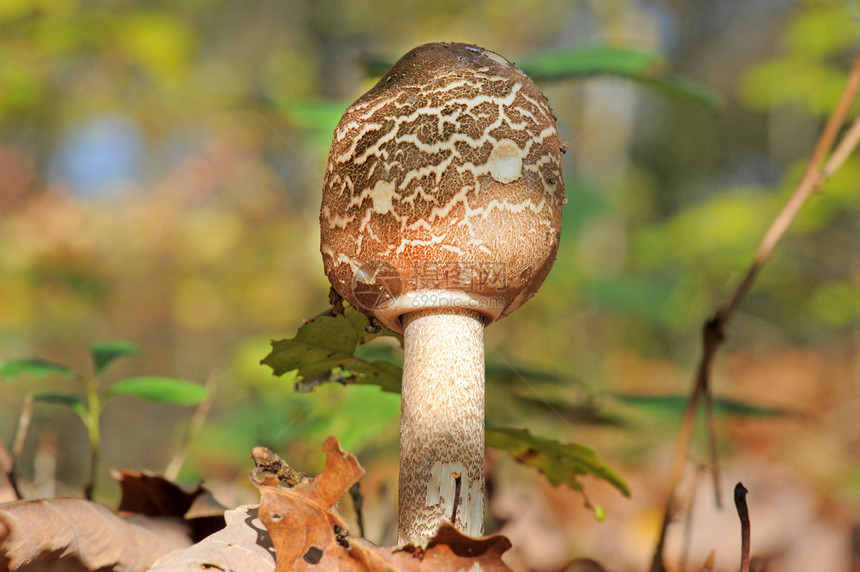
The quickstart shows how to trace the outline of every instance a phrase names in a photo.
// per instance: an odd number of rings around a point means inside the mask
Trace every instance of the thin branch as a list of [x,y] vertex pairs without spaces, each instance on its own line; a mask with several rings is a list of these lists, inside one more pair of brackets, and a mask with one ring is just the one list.
[[34,396],[28,393],[22,405],[19,421],[11,451],[13,462],[15,464],[22,454],[32,420],[34,408]]
[[828,121],[818,141],[802,178],[791,197],[774,220],[759,246],[749,269],[726,305],[720,308],[703,326],[702,355],[697,371],[695,384],[683,418],[668,481],[668,492],[660,531],[651,567],[651,572],[663,572],[665,568],[663,556],[667,530],[674,508],[676,490],[681,478],[692,435],[695,418],[700,398],[704,397],[709,433],[710,454],[717,502],[719,506],[719,473],[710,389],[710,381],[713,359],[724,339],[728,323],[754,282],[759,270],[769,258],[802,207],[811,195],[819,190],[829,177],[833,175],[860,143],[860,119],[856,120],[825,164],[821,166],[830,153],[860,88],[860,57],[852,65],[848,81],[838,104]]
[[749,572],[750,566],[750,523],[748,509],[746,499],[747,490],[739,481],[734,488],[734,497],[735,503],[741,524],[741,535],[742,539],[740,572]]
[[34,408],[34,396],[31,394],[27,394],[22,405],[20,416],[11,451],[11,462],[7,468],[7,476],[18,498],[23,498],[16,479],[17,466],[22,454],[32,421]]
[[683,539],[680,562],[679,564],[680,572],[685,572],[691,544],[692,540],[694,508],[699,484],[701,480],[705,467],[699,466],[696,470],[693,482],[687,503],[686,509],[684,535]]
[[703,397],[708,439],[711,473],[714,485],[714,499],[715,505],[718,509],[722,509],[722,485],[716,434],[712,393],[710,389],[709,379],[707,384],[702,392]]
[[[774,249],[805,202],[813,193],[818,191],[827,177],[836,171],[831,170],[827,176],[819,167],[832,148],[835,140],[860,87],[860,57],[853,64],[848,82],[837,107],[831,115],[811,157],[804,175],[795,191],[765,235],[756,253],[754,260],[745,277],[726,306],[718,312],[719,328],[723,330],[752,285],[759,270],[770,257]],[[840,145],[845,158],[856,147],[857,141],[853,146],[845,145],[850,142],[846,137]]]
[[846,133],[838,146],[822,169],[822,175],[829,179],[841,166],[850,155],[860,142],[860,118],[857,118],[850,128]]
[[662,522],[651,568],[651,572],[665,572],[665,567],[663,555],[668,526],[674,513],[675,493],[683,474],[687,452],[692,436],[695,417],[701,395],[706,392],[709,382],[710,365],[716,352],[722,340],[722,334],[718,327],[717,320],[715,316],[705,324],[703,330],[703,356],[698,369],[694,389],[684,415],[670,471],[668,486],[669,493],[665,502]]
[[0,471],[2,471],[2,475],[0,475],[0,504],[10,501],[22,498],[15,479],[15,461],[11,453],[2,440],[0,440]]
[[712,550],[702,568],[702,572],[711,572],[714,570],[715,562],[715,551]]
[[207,395],[198,405],[188,424],[179,449],[174,455],[164,472],[164,477],[169,480],[176,480],[187,456],[191,441],[192,441],[204,424],[212,405],[214,396],[218,382],[218,376],[217,371],[212,371],[206,381],[205,386],[207,391]]
[[352,500],[358,526],[359,537],[365,537],[365,529],[363,511],[363,505],[364,499],[360,489],[360,485],[356,481],[349,489],[349,493]]

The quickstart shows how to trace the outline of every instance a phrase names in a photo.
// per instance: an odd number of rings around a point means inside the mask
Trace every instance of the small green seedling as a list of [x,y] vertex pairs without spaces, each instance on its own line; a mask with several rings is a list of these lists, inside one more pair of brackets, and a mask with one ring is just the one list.
[[102,387],[102,375],[105,369],[118,358],[140,354],[139,348],[129,341],[109,341],[93,344],[90,348],[90,354],[93,364],[93,372],[90,376],[74,371],[63,365],[36,358],[12,359],[0,359],[0,380],[6,382],[19,377],[42,378],[53,376],[77,381],[83,391],[83,395],[72,393],[40,393],[31,396],[34,402],[59,404],[71,408],[81,419],[87,431],[91,452],[89,478],[84,490],[85,497],[90,500],[95,487],[96,471],[99,459],[101,440],[100,420],[105,404],[110,397],[117,394],[134,396],[158,402],[164,402],[182,405],[196,405],[209,396],[206,388],[190,381],[157,376],[140,376],[121,380],[108,387]]

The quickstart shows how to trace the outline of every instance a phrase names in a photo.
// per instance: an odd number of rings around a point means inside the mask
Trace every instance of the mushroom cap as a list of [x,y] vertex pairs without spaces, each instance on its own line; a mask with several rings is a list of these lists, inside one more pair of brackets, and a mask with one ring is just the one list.
[[554,115],[544,95],[516,66],[498,54],[473,45],[454,43],[433,43],[420,46],[405,54],[373,87],[348,108],[335,130],[325,178],[320,218],[322,255],[326,274],[335,290],[349,303],[394,331],[403,332],[399,317],[408,311],[431,307],[472,310],[482,314],[485,325],[511,312],[535,293],[551,269],[560,242],[561,207],[566,201],[560,160],[566,146],[558,137]]

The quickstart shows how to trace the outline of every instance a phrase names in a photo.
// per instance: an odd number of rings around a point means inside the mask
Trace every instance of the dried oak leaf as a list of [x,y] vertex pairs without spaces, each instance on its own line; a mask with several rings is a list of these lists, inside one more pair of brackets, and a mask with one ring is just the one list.
[[[291,488],[277,486],[278,480],[273,475],[266,478],[260,487],[261,497],[259,516],[269,532],[276,550],[277,560],[277,571],[294,570],[298,563],[318,565],[324,558],[328,561],[338,560],[349,543],[341,534],[347,529],[345,520],[331,509],[345,492],[365,473],[353,454],[343,452],[335,437],[329,437],[322,446],[326,456],[326,466],[320,475],[302,485]],[[351,560],[347,553],[346,559]]]
[[121,487],[121,500],[117,512],[121,514],[132,513],[156,517],[178,517],[184,519],[189,525],[192,539],[196,542],[224,528],[225,524],[224,513],[226,509],[215,500],[211,493],[199,484],[194,487],[182,486],[155,473],[147,471],[120,470],[112,472]]
[[272,572],[275,568],[275,555],[271,540],[258,517],[258,507],[254,505],[244,505],[225,513],[226,527],[185,550],[181,552],[168,555],[151,568],[149,572],[199,572],[203,570],[239,572]]
[[276,552],[276,572],[299,570],[354,572],[404,572],[449,571],[478,569],[490,572],[511,571],[502,561],[501,556],[511,545],[509,539],[499,535],[477,539],[465,536],[448,523],[443,524],[436,536],[422,546],[408,545],[391,550],[377,547],[362,539],[352,539],[346,533],[346,523],[333,509],[336,502],[365,473],[354,456],[342,450],[336,438],[330,436],[322,446],[326,454],[326,467],[320,475],[293,488],[278,486],[278,478],[272,474],[260,475],[263,484],[258,481],[262,499],[258,515],[270,533]]
[[91,570],[138,571],[147,569],[160,557],[175,550],[181,550],[192,544],[182,520],[171,518],[153,518],[136,515],[132,518],[121,518],[104,505],[82,499],[66,498],[29,500],[0,505],[0,570]]

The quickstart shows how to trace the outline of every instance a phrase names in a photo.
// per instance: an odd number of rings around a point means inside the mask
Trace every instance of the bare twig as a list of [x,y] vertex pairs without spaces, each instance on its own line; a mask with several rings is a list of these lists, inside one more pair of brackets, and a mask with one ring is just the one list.
[[11,453],[14,463],[21,457],[28,434],[33,415],[34,395],[28,394],[23,402]]
[[707,392],[709,380],[710,367],[714,356],[722,340],[723,335],[718,326],[717,318],[713,318],[704,324],[703,333],[703,355],[697,371],[696,383],[684,415],[669,476],[669,493],[665,503],[662,523],[651,567],[651,572],[663,572],[665,568],[663,557],[666,535],[674,510],[675,492],[682,477],[685,464],[686,455],[692,436],[695,417],[700,397]]
[[[746,275],[727,305],[717,313],[721,331],[725,327],[751,286],[759,270],[768,259],[805,202],[836,170],[832,168],[823,170],[819,168],[832,148],[841,127],[844,123],[848,112],[860,88],[860,57],[853,64],[847,85],[835,110],[831,115],[815,148],[804,175],[792,196],[769,228],[758,249],[753,262]],[[847,136],[839,146],[841,150],[839,154],[842,158],[838,165],[853,151],[857,144],[855,135],[853,145],[847,146],[851,142]]]
[[828,160],[824,163],[831,151],[852,104],[860,90],[860,57],[853,63],[847,84],[836,108],[829,118],[812,154],[804,175],[790,198],[767,231],[746,274],[725,306],[721,307],[703,327],[702,356],[697,370],[696,379],[682,422],[668,481],[669,485],[662,523],[651,568],[651,572],[661,572],[665,570],[663,555],[666,534],[673,510],[676,489],[681,479],[700,399],[704,400],[708,423],[710,452],[715,490],[716,502],[720,504],[720,483],[710,388],[710,377],[714,355],[724,340],[728,323],[749,290],[763,265],[767,261],[804,204],[813,193],[818,192],[829,177],[833,175],[860,143],[860,119],[856,120],[846,133]]
[[690,547],[692,539],[694,506],[699,483],[705,470],[705,466],[698,466],[695,472],[693,484],[690,491],[686,509],[684,536],[683,540],[679,567],[681,572],[685,572]]
[[715,564],[715,552],[712,550],[702,568],[702,572],[712,572],[714,568]]
[[180,449],[176,452],[165,470],[164,475],[167,480],[174,480],[177,478],[187,456],[191,441],[196,435],[202,427],[207,417],[212,405],[214,396],[218,382],[218,375],[217,371],[212,371],[206,381],[207,396],[199,403],[186,429]]
[[0,440],[0,471],[3,471],[0,475],[0,504],[22,498],[15,482],[14,458],[11,453],[2,440]]
[[9,462],[5,469],[9,481],[15,493],[19,498],[23,498],[17,482],[16,473],[17,465],[22,453],[33,417],[33,408],[34,398],[32,394],[28,394],[25,398],[22,406],[18,424],[9,458]]
[[363,538],[365,535],[365,529],[363,511],[363,505],[364,499],[360,489],[360,485],[356,481],[349,489],[349,493],[352,500],[358,526],[358,536]]
[[734,488],[734,499],[741,524],[741,535],[742,539],[740,572],[749,572],[750,566],[750,523],[746,498],[747,490],[739,481]]
[[856,118],[849,130],[845,134],[834,152],[821,171],[823,176],[827,178],[831,177],[841,166],[857,146],[860,141],[860,118]]

